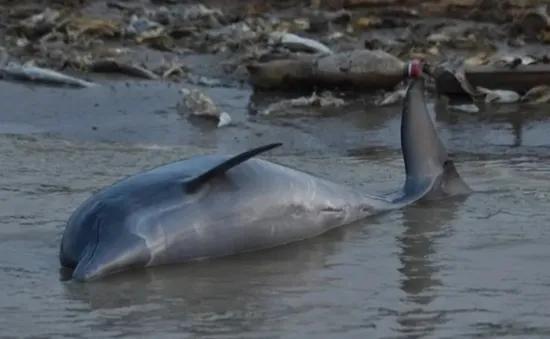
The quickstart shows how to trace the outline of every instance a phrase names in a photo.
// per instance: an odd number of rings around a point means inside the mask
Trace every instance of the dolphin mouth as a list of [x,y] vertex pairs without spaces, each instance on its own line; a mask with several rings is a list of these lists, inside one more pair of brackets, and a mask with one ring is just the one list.
[[84,253],[78,262],[78,263],[74,269],[72,275],[72,279],[78,281],[89,281],[94,279],[97,275],[97,269],[93,269],[91,266],[94,258],[94,255],[98,247],[98,242],[94,242],[94,243],[87,246]]
[[77,262],[74,268],[72,275],[72,279],[79,281],[85,281],[90,279],[94,274],[89,268],[89,267],[93,261],[100,242],[101,226],[101,221],[95,225],[95,239],[87,244],[83,252]]
[[121,272],[127,270],[122,268],[117,270],[113,270],[108,272],[102,272],[101,268],[95,267],[90,268],[86,264],[83,268],[79,269],[78,267],[73,271],[72,276],[72,280],[78,282],[90,282],[98,280],[108,275],[113,275]]
[[72,274],[72,280],[79,282],[88,282],[100,279],[107,275],[115,274],[126,269],[122,268],[117,269],[108,267],[112,265],[113,261],[100,260],[94,256],[97,247],[97,243],[91,250],[88,250],[86,254],[83,258],[78,264],[74,270]]
[[118,273],[136,268],[141,268],[147,266],[151,259],[151,252],[145,240],[141,237],[132,233],[120,234],[115,238],[107,238],[89,245],[72,274],[72,279],[76,281],[85,282],[91,281]]

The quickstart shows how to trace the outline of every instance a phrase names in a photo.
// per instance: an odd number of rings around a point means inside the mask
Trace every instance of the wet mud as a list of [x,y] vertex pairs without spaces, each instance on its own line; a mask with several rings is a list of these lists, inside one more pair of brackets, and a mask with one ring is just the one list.
[[[284,154],[305,154],[369,155],[380,150],[399,152],[400,105],[377,107],[372,102],[375,98],[366,96],[349,99],[344,112],[341,108],[325,108],[321,117],[304,111],[299,114],[268,116],[250,115],[250,101],[260,104],[273,100],[246,90],[227,87],[196,87],[205,92],[226,111],[231,112],[234,122],[231,126],[220,128],[210,121],[180,114],[178,87],[172,84],[144,82],[111,82],[101,88],[68,90],[51,87],[47,88],[22,84],[0,83],[0,100],[5,102],[0,132],[8,135],[21,134],[31,138],[47,138],[87,141],[91,140],[124,144],[187,145],[217,149],[223,152],[232,152],[270,142],[284,141],[283,147],[272,152]],[[508,105],[481,107],[479,112],[471,113],[453,110],[442,100],[434,98],[429,107],[442,138],[452,153],[485,157],[512,155],[529,155],[546,157],[550,148],[548,105],[532,107],[520,105]],[[12,98],[27,98],[18,101]]]
[[[416,206],[355,224],[310,240],[269,251],[202,263],[132,272],[93,284],[80,284],[66,281],[66,272],[60,270],[56,255],[65,220],[81,201],[101,187],[130,174],[187,156],[209,152],[215,149],[188,145],[170,146],[86,141],[2,135],[0,139],[0,189],[2,231],[0,235],[0,286],[5,291],[0,298],[0,323],[2,338],[62,337],[67,338],[145,338],[153,336],[161,338],[316,338],[357,337],[398,338],[421,337],[454,338],[459,337],[544,336],[549,334],[544,297],[548,292],[547,245],[550,236],[545,229],[550,191],[546,186],[550,160],[535,157],[502,155],[491,160],[462,159],[458,162],[460,173],[477,192],[465,201],[446,202],[432,206]],[[403,177],[400,155],[389,150],[363,156],[328,154],[269,154],[266,158],[374,192],[391,190],[399,186]]]

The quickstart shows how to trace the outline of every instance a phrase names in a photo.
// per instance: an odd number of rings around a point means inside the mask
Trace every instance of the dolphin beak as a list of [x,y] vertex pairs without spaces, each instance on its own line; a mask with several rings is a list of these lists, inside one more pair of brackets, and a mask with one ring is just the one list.
[[151,257],[151,253],[147,245],[143,239],[133,234],[126,234],[112,242],[106,241],[102,241],[96,244],[90,244],[72,274],[73,280],[83,282],[95,280],[110,275],[136,267],[145,267],[150,261]]

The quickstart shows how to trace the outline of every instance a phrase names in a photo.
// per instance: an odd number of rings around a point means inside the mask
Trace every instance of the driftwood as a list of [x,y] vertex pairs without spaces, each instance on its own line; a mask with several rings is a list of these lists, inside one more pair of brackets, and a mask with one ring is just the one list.
[[388,90],[393,88],[405,78],[407,63],[385,52],[377,50],[354,50],[348,52],[344,52],[327,55],[306,55],[296,59],[275,60],[263,63],[252,63],[247,66],[250,77],[250,84],[257,89],[287,89],[299,87],[341,87],[345,88],[352,87],[356,89],[360,88],[366,90]]
[[107,73],[118,73],[145,79],[152,80],[156,80],[159,78],[156,74],[149,70],[145,68],[131,63],[127,63],[116,60],[112,58],[105,58],[91,61],[87,66],[88,72]]

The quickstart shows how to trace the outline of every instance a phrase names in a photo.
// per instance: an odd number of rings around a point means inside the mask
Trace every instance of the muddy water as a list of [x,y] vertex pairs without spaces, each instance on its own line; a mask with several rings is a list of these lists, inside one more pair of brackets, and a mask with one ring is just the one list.
[[267,158],[375,192],[393,189],[402,182],[402,164],[398,150],[399,108],[349,112],[337,118],[288,117],[271,119],[247,119],[245,106],[250,94],[233,89],[209,89],[215,100],[223,97],[238,124],[230,128],[217,130],[210,124],[180,118],[174,110],[177,88],[119,84],[103,90],[66,91],[0,84],[0,99],[3,104],[0,127],[0,290],[0,338],[449,338],[492,337],[537,338],[549,336],[547,296],[550,292],[549,216],[550,176],[548,121],[543,111],[510,110],[473,115],[442,112],[436,116],[442,137],[456,156],[460,172],[477,192],[464,201],[445,202],[404,209],[337,230],[311,240],[273,250],[210,262],[135,272],[92,284],[78,284],[65,280],[56,256],[64,223],[72,211],[92,192],[125,176],[190,155],[218,150],[231,152],[259,144],[283,139],[285,147],[270,154]]

